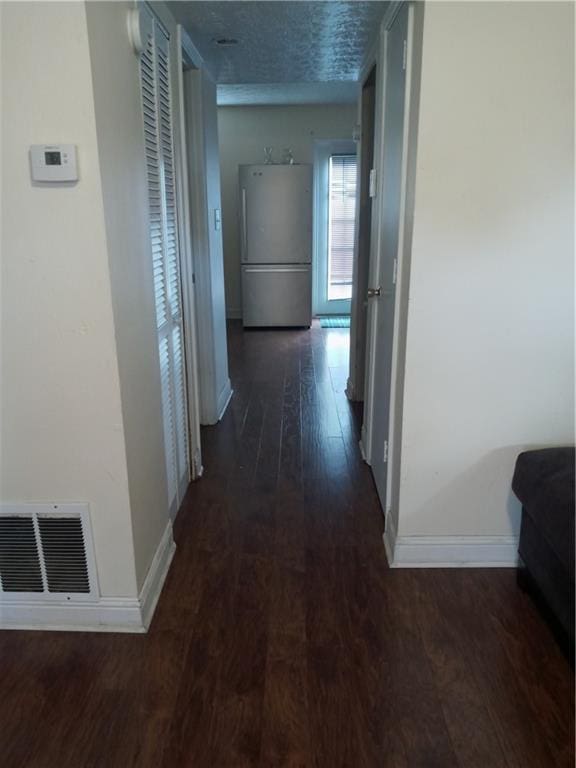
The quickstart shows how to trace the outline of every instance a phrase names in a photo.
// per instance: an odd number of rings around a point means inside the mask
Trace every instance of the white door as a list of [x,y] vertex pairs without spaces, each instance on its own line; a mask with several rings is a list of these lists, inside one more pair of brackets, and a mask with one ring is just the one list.
[[169,507],[172,515],[176,513],[190,479],[189,442],[180,267],[180,255],[177,220],[169,42],[167,34],[150,14],[146,46],[141,56],[141,86],[149,200],[149,215],[157,324]]
[[405,69],[408,22],[408,7],[405,3],[387,34],[386,57],[386,77],[384,111],[384,136],[382,176],[379,192],[381,211],[381,225],[382,233],[380,257],[371,276],[371,287],[378,295],[369,296],[370,317],[373,339],[373,365],[371,446],[370,461],[382,507],[386,510],[386,500],[391,378],[395,299],[395,281],[401,219],[401,209],[404,123],[406,74]]
[[314,290],[314,312],[318,315],[350,315],[352,287],[355,233],[357,172],[356,147],[354,142],[341,140],[322,140],[315,143],[315,223]]

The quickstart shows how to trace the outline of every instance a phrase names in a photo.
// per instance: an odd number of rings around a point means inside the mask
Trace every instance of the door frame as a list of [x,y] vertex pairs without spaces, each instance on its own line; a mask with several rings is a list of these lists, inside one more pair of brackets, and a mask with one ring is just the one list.
[[[399,0],[392,3],[384,18],[380,29],[376,92],[376,120],[375,163],[377,178],[376,204],[373,209],[372,234],[369,275],[371,288],[378,278],[383,251],[383,210],[386,203],[380,195],[384,156],[384,111],[387,73],[386,62],[388,34],[401,8],[407,3],[409,7],[406,64],[405,109],[403,131],[403,155],[402,162],[398,249],[397,254],[393,338],[391,350],[391,383],[389,408],[387,488],[383,508],[385,519],[385,541],[389,558],[393,551],[395,531],[390,535],[389,525],[392,509],[398,517],[402,429],[402,416],[409,284],[415,186],[415,174],[423,24],[424,4],[407,0]],[[372,441],[376,396],[374,359],[377,345],[375,308],[369,306],[367,328],[366,383],[364,417],[361,440],[361,449],[366,462],[370,465],[373,450]]]
[[177,24],[174,51],[175,69],[172,74],[175,85],[177,112],[174,121],[174,132],[177,202],[181,261],[180,265],[183,303],[184,337],[186,368],[186,384],[188,400],[188,413],[190,444],[190,468],[191,480],[197,480],[203,473],[201,446],[200,422],[197,308],[194,279],[194,258],[192,236],[192,220],[189,191],[188,166],[187,159],[190,149],[187,145],[185,122],[185,107],[183,77],[183,69],[198,66],[199,55],[182,26]]
[[[327,277],[326,273],[328,261],[327,255],[328,241],[327,223],[329,212],[328,198],[324,191],[328,192],[325,176],[325,171],[331,155],[338,154],[357,154],[356,142],[352,140],[340,139],[322,139],[314,141],[313,162],[313,245],[312,271],[313,287],[313,315],[348,315],[350,311],[350,300],[336,300],[331,303],[330,312],[322,311],[324,283]],[[326,257],[324,264],[322,258],[325,253]]]
[[363,307],[366,303],[366,293],[368,286],[372,241],[374,230],[374,216],[371,211],[368,251],[359,252],[362,232],[362,192],[365,179],[363,175],[364,157],[367,150],[364,144],[364,102],[367,83],[374,73],[374,92],[372,152],[372,168],[375,164],[375,153],[377,109],[376,96],[378,81],[378,45],[374,44],[365,62],[360,80],[360,92],[358,100],[358,121],[357,126],[358,136],[357,159],[358,174],[357,187],[357,201],[355,229],[352,296],[350,315],[350,343],[349,372],[346,389],[346,396],[353,401],[364,401],[366,385],[365,379],[368,335],[367,318],[363,321]]
[[[183,132],[187,142],[187,165],[189,204],[193,226],[190,231],[192,256],[188,289],[195,298],[197,336],[199,424],[215,425],[224,414],[233,394],[228,369],[221,231],[220,165],[216,166],[209,154],[214,148],[213,142],[217,140],[216,86],[208,68],[184,29],[180,27],[182,46],[188,65],[185,74],[181,72],[182,85]],[[217,177],[218,195],[213,192]]]
[[186,159],[187,155],[183,90],[183,65],[188,53],[184,38],[188,36],[181,26],[176,24],[166,5],[143,1],[142,6],[151,14],[168,35],[169,43],[170,76],[172,96],[172,120],[176,205],[180,266],[180,280],[182,295],[182,312],[183,344],[185,360],[185,384],[188,431],[188,480],[178,490],[179,499],[177,508],[169,510],[170,518],[175,519],[189,483],[199,478],[202,474],[199,402],[197,323],[196,303],[193,291],[193,254],[190,236],[191,228]]

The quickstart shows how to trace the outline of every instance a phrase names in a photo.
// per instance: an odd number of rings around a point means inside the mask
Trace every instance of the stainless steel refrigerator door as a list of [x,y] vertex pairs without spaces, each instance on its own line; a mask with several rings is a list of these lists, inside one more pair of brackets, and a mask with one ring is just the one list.
[[311,265],[273,265],[269,266],[243,265],[242,270],[243,321],[244,327],[273,326],[311,326]]
[[310,263],[312,256],[312,167],[308,165],[252,165],[239,167],[242,251],[242,263],[259,264],[272,264]]

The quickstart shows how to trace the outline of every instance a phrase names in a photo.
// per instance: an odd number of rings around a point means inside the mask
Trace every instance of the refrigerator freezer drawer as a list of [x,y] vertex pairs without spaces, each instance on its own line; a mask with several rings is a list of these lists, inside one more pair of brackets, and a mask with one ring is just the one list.
[[303,326],[311,326],[311,265],[243,265],[242,270],[243,321],[244,327]]

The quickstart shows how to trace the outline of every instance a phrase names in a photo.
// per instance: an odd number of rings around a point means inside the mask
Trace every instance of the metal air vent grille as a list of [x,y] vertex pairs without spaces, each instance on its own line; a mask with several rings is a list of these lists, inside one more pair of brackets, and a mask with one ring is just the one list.
[[90,593],[90,587],[85,545],[82,527],[82,521],[78,518],[67,518],[39,517],[38,522],[42,550],[44,561],[48,591],[54,593]]
[[3,592],[44,592],[40,562],[32,517],[5,516],[0,518],[0,581]]
[[73,504],[13,504],[0,507],[0,600],[38,599],[61,600],[97,598],[97,579],[87,505]]

